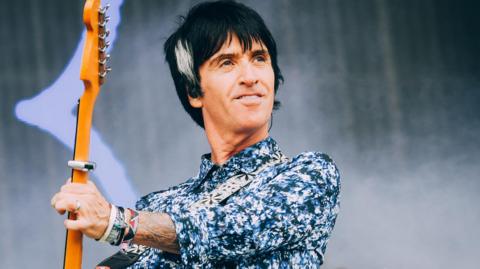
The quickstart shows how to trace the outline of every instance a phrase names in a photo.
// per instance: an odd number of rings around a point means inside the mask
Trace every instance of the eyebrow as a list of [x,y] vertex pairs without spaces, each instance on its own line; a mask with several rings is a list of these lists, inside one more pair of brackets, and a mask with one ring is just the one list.
[[269,57],[270,55],[267,50],[263,49],[259,49],[251,52],[251,56],[254,56],[252,57],[261,55],[263,56],[267,56]]
[[[224,53],[226,54],[221,54],[211,60],[209,66],[211,66],[217,64],[221,61],[225,59],[230,59],[235,58],[239,56],[239,53]],[[267,56],[269,56],[269,54],[267,50],[263,49],[256,49],[258,50],[250,51],[249,52],[250,56],[252,57],[260,55]]]
[[216,57],[210,61],[210,66],[217,64],[224,59],[231,59],[237,57],[238,57],[238,53],[227,53],[225,54],[221,54]]

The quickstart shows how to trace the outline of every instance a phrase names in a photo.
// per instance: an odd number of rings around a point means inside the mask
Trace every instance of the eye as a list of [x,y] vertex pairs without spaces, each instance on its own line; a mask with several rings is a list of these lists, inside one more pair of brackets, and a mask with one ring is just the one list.
[[220,67],[225,67],[233,65],[233,61],[229,59],[226,59],[220,62]]
[[263,55],[258,55],[254,57],[254,61],[257,62],[266,62],[267,60],[267,58]]

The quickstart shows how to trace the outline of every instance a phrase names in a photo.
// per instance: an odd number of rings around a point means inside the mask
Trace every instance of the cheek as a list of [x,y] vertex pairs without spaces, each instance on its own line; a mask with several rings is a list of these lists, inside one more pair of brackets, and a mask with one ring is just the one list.
[[201,83],[202,90],[204,94],[204,103],[209,104],[210,108],[216,110],[224,104],[228,99],[228,93],[229,81],[227,77],[220,75],[216,75],[218,76],[213,76],[206,80]]
[[273,91],[274,89],[275,79],[275,75],[272,67],[270,67],[265,73],[265,80],[269,82],[268,83],[269,90]]
[[274,68],[271,68],[270,77],[269,82],[270,80],[269,89],[271,101],[270,104],[270,113],[272,112],[275,98],[275,75],[273,69]]

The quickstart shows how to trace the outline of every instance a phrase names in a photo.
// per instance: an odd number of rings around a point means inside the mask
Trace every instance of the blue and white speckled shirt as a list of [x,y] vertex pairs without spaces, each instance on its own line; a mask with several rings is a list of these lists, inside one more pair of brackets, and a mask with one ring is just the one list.
[[269,162],[274,158],[282,155],[275,141],[270,137],[238,153],[221,166],[213,164],[209,154],[203,156],[199,174],[184,183],[163,191],[151,193],[140,199],[136,205],[138,210],[161,212],[169,214],[175,225],[181,254],[177,255],[149,248],[131,268],[296,268],[317,268],[322,264],[327,242],[334,226],[339,208],[340,179],[338,170],[332,160],[325,154],[314,152],[303,153],[291,159],[282,159],[264,169],[246,186],[215,206],[191,210],[190,205],[200,199],[206,193],[212,192],[217,186],[233,176],[242,173],[248,174]]

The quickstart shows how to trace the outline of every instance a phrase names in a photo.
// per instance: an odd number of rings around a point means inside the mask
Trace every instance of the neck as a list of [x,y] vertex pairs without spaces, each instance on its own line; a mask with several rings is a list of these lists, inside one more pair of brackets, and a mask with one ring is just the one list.
[[224,163],[234,155],[239,152],[248,147],[255,144],[264,139],[268,137],[268,123],[267,125],[256,131],[248,133],[234,133],[218,132],[209,128],[205,127],[207,138],[211,147],[211,160],[216,164],[220,165]]

